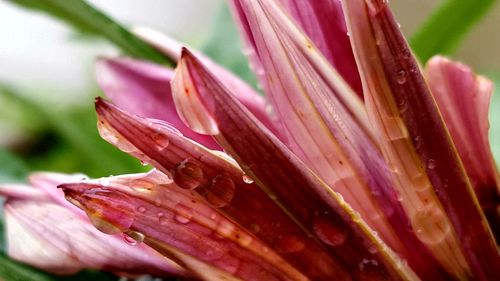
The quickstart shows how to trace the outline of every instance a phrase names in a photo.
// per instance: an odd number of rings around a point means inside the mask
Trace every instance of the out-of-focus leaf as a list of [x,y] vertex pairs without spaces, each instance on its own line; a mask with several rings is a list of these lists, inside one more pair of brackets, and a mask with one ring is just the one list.
[[14,156],[6,150],[0,147],[0,183],[10,182],[14,182],[22,180],[27,174],[27,169],[25,165],[21,160]]
[[255,76],[249,68],[247,59],[242,52],[243,45],[227,4],[225,2],[221,7],[210,35],[202,50],[202,52],[218,63],[227,68],[254,87],[257,84]]
[[9,1],[27,8],[44,12],[65,22],[71,25],[80,31],[100,36],[112,42],[130,56],[148,60],[163,64],[172,65],[172,61],[129,32],[126,28],[83,0],[46,0],[42,1],[36,0],[11,0]]
[[11,281],[81,281],[91,280],[100,281],[109,281],[118,280],[117,277],[107,273],[92,271],[86,271],[70,276],[56,276],[45,273],[38,270],[11,260],[4,254],[0,252],[0,280]]
[[[125,154],[117,150],[99,137],[96,128],[97,119],[95,113],[91,107],[81,106],[69,106],[59,109],[57,104],[45,101],[33,95],[29,96],[23,95],[12,88],[0,84],[0,98],[5,97],[20,110],[27,121],[37,122],[41,128],[33,128],[39,132],[43,132],[33,146],[23,155],[31,170],[53,170],[63,172],[82,172],[94,176],[102,176],[112,174],[126,173],[143,170],[137,160],[132,159]],[[2,163],[7,162],[3,160],[0,164],[0,182],[12,181],[11,177],[2,181]],[[3,157],[0,153],[0,161]]]
[[438,54],[451,54],[456,48],[461,39],[463,39],[467,33],[487,12],[494,4],[496,0],[445,0],[440,5],[423,24],[417,32],[411,38],[410,43],[415,53],[421,62],[426,62],[432,56]]

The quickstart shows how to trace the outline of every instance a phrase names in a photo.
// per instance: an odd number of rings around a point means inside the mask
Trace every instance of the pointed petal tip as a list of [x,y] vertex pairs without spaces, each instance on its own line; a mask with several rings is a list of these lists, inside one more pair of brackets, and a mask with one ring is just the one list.
[[217,83],[194,54],[188,48],[183,47],[181,51],[181,56],[172,81],[172,91],[177,112],[184,123],[194,131],[201,134],[210,135],[217,135],[219,131],[217,124],[211,115],[215,109],[211,101],[211,97],[204,96],[211,91],[206,91],[214,86],[209,83]]

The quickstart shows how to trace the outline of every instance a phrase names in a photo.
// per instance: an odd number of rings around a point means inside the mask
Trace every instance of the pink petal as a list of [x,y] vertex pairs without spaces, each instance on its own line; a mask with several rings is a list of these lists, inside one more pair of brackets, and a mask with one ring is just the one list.
[[354,91],[362,97],[362,92],[361,83],[351,46],[348,35],[340,0],[305,1],[303,0],[280,0],[280,1],[299,25],[327,59],[337,70],[342,77],[346,80]]
[[147,62],[125,58],[119,58],[115,59],[102,59],[98,60],[96,67],[97,80],[103,90],[116,104],[130,112],[145,117],[167,121],[177,128],[185,135],[190,138],[211,148],[218,148],[217,144],[209,137],[200,135],[195,133],[184,125],[179,118],[176,112],[171,93],[170,85],[170,81],[172,77],[172,71],[162,66]]
[[8,200],[5,206],[6,231],[9,257],[47,271],[59,274],[71,274],[84,269],[100,269],[131,274],[141,274],[150,273],[156,275],[163,276],[181,272],[180,268],[167,259],[158,256],[149,250],[133,247],[103,234],[96,230],[93,226],[65,208],[50,202],[39,202],[23,200]]
[[[179,98],[184,109],[191,105],[200,110],[197,114],[211,120],[206,128],[201,126],[199,120],[204,118],[193,118],[189,115],[184,117],[189,124],[198,128],[208,134],[213,134],[219,143],[236,159],[248,176],[254,179],[258,185],[306,230],[316,237],[337,261],[345,265],[339,269],[337,280],[354,278],[363,279],[357,275],[365,275],[364,266],[360,271],[359,264],[365,259],[373,259],[379,271],[371,278],[379,278],[412,280],[416,277],[408,267],[394,266],[401,264],[391,251],[370,229],[342,198],[338,193],[334,192],[309,169],[236,100],[232,96],[229,92],[189,51],[184,50],[177,72],[188,70],[183,75],[191,80],[196,89],[189,97]],[[174,90],[174,96],[186,94]]]
[[500,257],[493,237],[475,197],[458,155],[455,150],[443,121],[415,60],[388,6],[387,1],[381,0],[352,0],[342,1],[357,61],[361,74],[368,113],[377,132],[379,143],[387,162],[391,165],[396,185],[402,197],[402,202],[406,212],[412,216],[411,224],[417,231],[417,235],[431,250],[440,263],[458,278],[472,278],[476,280],[496,279],[500,277]]
[[[425,271],[432,275],[443,270],[430,255],[428,249],[408,226],[412,213],[406,213],[398,199],[400,193],[393,189],[389,167],[385,163],[371,134],[371,127],[367,119],[364,106],[318,52],[307,37],[300,32],[273,1],[257,0],[259,1],[242,0],[236,2],[240,17],[248,24],[247,35],[253,43],[265,69],[272,98],[285,130],[290,149],[296,154],[335,191],[339,192],[352,207],[359,212],[364,220],[379,233],[386,243],[405,258],[414,269],[421,274]],[[182,71],[187,67],[180,65],[172,82],[175,83],[180,75],[184,84],[197,84],[184,78]],[[189,112],[189,107],[197,99],[191,97],[191,103],[173,88],[174,96],[186,100],[184,112]],[[200,87],[200,93],[208,87]],[[202,123],[197,125],[203,127]]]
[[471,69],[465,65],[440,57],[434,57],[426,65],[426,75],[427,81],[450,133],[453,141],[456,146],[470,180],[475,190],[477,196],[493,230],[498,239],[500,235],[500,215],[498,211],[500,207],[500,182],[496,165],[490,149],[488,134],[489,129],[488,118],[489,107],[493,89],[493,83],[482,76],[475,75]]
[[43,191],[39,190],[27,185],[19,184],[2,184],[0,187],[0,196],[8,198],[23,199],[27,200],[42,201],[47,201],[51,199]]
[[[100,119],[112,134],[106,134],[109,139],[125,141],[130,143],[121,147],[125,147],[128,152],[133,151],[133,155],[139,156],[143,162],[151,164],[166,174],[170,174],[178,185],[187,189],[192,189],[210,202],[215,203],[225,215],[250,231],[282,256],[305,275],[315,280],[329,280],[338,275],[337,270],[338,265],[330,258],[328,253],[298,225],[270,198],[239,168],[232,158],[222,153],[217,153],[191,141],[171,130],[164,130],[162,124],[148,122],[148,120],[129,115],[116,107],[102,100],[98,100],[95,105]],[[234,192],[223,201],[217,199],[207,187],[215,180],[219,178],[222,173],[226,179],[231,179],[234,185]],[[163,145],[159,147],[156,140],[168,140],[168,145]],[[137,150],[130,150],[131,145],[135,146]]]
[[[154,171],[148,174],[142,174],[113,177],[103,180],[77,184],[62,185],[67,197],[85,210],[97,228],[125,232],[131,237],[144,242],[172,259],[183,262],[185,255],[195,258],[230,275],[246,280],[308,280],[276,253],[248,232],[223,216],[202,197],[190,190],[180,188],[175,182],[166,175]],[[203,276],[204,268],[192,267],[185,265],[199,277]]]
[[[229,88],[234,89],[234,96],[238,99],[263,123],[276,134],[280,134],[279,130],[276,130],[277,125],[273,117],[269,115],[267,102],[263,96],[258,93],[242,80],[226,69],[217,64],[207,57],[201,54],[198,54],[205,64],[209,65],[210,67],[221,81]],[[135,34],[161,51],[166,55],[174,60],[178,60],[180,56],[182,45],[166,35],[152,29],[144,27],[139,27],[132,30]]]

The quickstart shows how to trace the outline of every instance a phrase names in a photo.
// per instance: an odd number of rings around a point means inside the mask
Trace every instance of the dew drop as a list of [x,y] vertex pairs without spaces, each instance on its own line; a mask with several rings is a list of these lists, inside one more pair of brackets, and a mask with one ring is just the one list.
[[185,224],[189,223],[191,220],[193,216],[193,212],[192,212],[191,208],[188,207],[181,204],[177,204],[175,208],[175,219],[178,223]]
[[147,166],[148,164],[148,163],[142,160],[140,160],[141,165],[143,166]]
[[251,177],[245,174],[242,177],[243,182],[247,184],[252,184],[254,181]]
[[278,251],[279,251],[283,253],[293,253],[298,252],[304,249],[305,245],[302,239],[294,235],[287,235],[282,237],[278,239],[277,247]]
[[88,216],[92,224],[100,231],[106,234],[112,234],[110,235],[121,233],[122,229],[118,226],[111,223],[105,220],[101,217],[97,215],[93,215],[89,214]]
[[143,206],[141,206],[137,208],[137,211],[141,213],[142,213],[146,212],[146,208]]
[[449,233],[451,229],[451,227],[446,216],[442,210],[434,204],[430,204],[419,211],[413,216],[412,221],[412,225],[418,238],[423,242],[431,245],[436,244],[444,240]]
[[168,147],[170,141],[169,140],[168,136],[160,130],[157,133],[152,136],[152,139],[156,145],[156,148],[159,150],[163,150]]
[[141,179],[137,179],[130,182],[130,187],[136,191],[141,192],[152,192],[156,185],[153,183],[149,181]]
[[142,233],[134,231],[128,231],[122,235],[126,243],[133,246],[137,245],[143,242],[145,237]]
[[223,207],[230,203],[234,195],[235,191],[235,185],[232,179],[227,176],[220,174],[213,179],[211,185],[208,189],[206,196],[207,201],[211,204],[216,207]]
[[313,225],[313,229],[317,236],[325,243],[331,246],[338,246],[344,243],[347,237],[347,231],[340,223],[336,223],[326,218],[322,217],[318,217],[314,219]]
[[173,173],[173,178],[175,183],[180,187],[184,189],[194,189],[198,187],[204,179],[204,175],[203,171],[199,165],[195,163],[193,159],[185,159],[177,165]]
[[406,83],[407,81],[407,74],[405,70],[400,70],[397,74],[397,78],[396,80],[399,85],[402,85]]
[[436,161],[433,159],[429,159],[427,162],[427,167],[430,169],[434,169],[436,166]]

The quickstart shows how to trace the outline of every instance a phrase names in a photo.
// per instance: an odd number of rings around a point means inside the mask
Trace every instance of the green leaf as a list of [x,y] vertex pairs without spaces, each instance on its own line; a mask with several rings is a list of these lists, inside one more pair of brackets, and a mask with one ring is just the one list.
[[160,64],[173,65],[174,63],[165,56],[132,34],[124,27],[106,15],[89,4],[82,0],[11,0],[9,1],[27,8],[45,12],[64,21],[79,30],[88,33],[100,36],[110,41],[120,48],[127,54],[133,57],[152,61]]
[[227,3],[223,3],[211,31],[211,36],[209,36],[202,49],[205,54],[221,65],[227,68],[254,87],[257,84],[255,76],[248,66],[248,61],[241,51],[243,45],[241,41],[239,33],[234,22]]
[[444,0],[441,4],[431,15],[411,38],[410,44],[418,58],[424,63],[431,57],[436,54],[452,54],[456,49],[460,40],[464,38],[466,34],[486,13],[494,4],[496,0]]
[[91,280],[100,281],[115,281],[119,279],[117,277],[107,273],[92,271],[84,271],[75,275],[69,276],[55,276],[38,270],[11,260],[4,254],[0,252],[0,280],[11,281],[81,281]]

